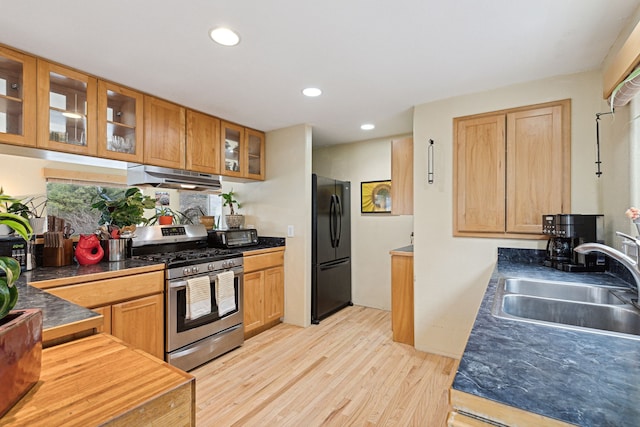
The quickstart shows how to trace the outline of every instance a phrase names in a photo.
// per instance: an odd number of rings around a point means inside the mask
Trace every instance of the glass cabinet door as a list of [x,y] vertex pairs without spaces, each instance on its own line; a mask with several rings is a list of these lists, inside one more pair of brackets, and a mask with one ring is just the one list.
[[246,139],[247,155],[246,162],[247,166],[246,177],[256,179],[264,180],[264,169],[265,165],[264,148],[264,133],[249,129],[245,129]]
[[133,90],[100,80],[98,84],[98,156],[124,161],[143,162],[143,126],[141,126],[143,110],[143,95]]
[[95,138],[97,79],[69,69],[39,60],[38,65],[38,119],[39,123],[38,132],[38,147],[80,154],[93,155],[97,154]]
[[36,111],[36,58],[0,46],[0,142],[28,146],[36,146],[36,131],[35,123]]
[[222,158],[222,174],[229,176],[242,176],[244,166],[245,168],[243,157],[244,133],[244,128],[224,121],[221,126],[222,146],[223,153]]

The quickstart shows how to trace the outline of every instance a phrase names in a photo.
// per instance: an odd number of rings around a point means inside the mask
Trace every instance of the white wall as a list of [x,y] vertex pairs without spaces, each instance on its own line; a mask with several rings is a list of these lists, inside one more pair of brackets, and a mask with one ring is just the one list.
[[223,191],[233,188],[242,206],[240,213],[246,215],[245,224],[255,225],[260,235],[275,237],[287,237],[287,226],[292,224],[295,236],[286,238],[285,262],[285,322],[301,326],[309,326],[311,316],[311,265],[311,128],[307,124],[292,127],[266,133],[266,180],[262,182],[240,183],[223,180]]
[[[452,119],[456,117],[570,98],[572,99],[572,200],[572,212],[577,213],[598,213],[602,209],[598,196],[599,183],[595,173],[595,114],[605,108],[601,99],[602,86],[600,72],[588,72],[511,86],[491,91],[447,99],[418,106],[414,110],[414,223],[415,241],[414,248],[415,270],[415,345],[417,349],[458,358],[461,356],[481,299],[496,261],[498,247],[519,247],[543,249],[546,241],[536,241],[509,239],[459,238],[452,237],[452,169],[453,163],[452,140]],[[423,178],[426,174],[426,144],[431,137],[435,142],[435,183],[429,186]]]
[[410,235],[413,229],[413,216],[393,216],[385,214],[360,214],[360,183],[366,181],[391,180],[391,138],[382,139],[313,149],[313,172],[319,175],[351,182],[352,291],[352,299],[354,304],[382,309],[390,310],[391,291],[390,250],[410,244]]

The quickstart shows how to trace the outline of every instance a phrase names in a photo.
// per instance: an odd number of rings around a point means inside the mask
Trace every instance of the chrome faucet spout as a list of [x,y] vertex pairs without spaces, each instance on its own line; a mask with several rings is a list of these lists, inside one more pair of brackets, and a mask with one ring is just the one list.
[[[635,282],[636,293],[640,287],[640,269],[637,261],[620,251],[606,245],[593,242],[595,243],[584,243],[574,248],[575,251],[582,254],[593,252],[600,252],[613,258],[619,262],[629,270]],[[640,250],[640,241],[636,238],[617,232],[617,234],[635,242]]]

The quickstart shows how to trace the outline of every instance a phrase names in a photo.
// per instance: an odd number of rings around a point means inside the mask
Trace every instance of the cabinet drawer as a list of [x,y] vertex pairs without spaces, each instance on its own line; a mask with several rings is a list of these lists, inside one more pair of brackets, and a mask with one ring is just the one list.
[[89,282],[79,284],[47,289],[50,293],[87,308],[91,308],[110,304],[125,300],[158,293],[164,290],[164,271],[158,271],[156,272],[146,273]]
[[249,272],[263,269],[284,264],[284,251],[278,251],[256,255],[252,255],[244,257],[244,271]]

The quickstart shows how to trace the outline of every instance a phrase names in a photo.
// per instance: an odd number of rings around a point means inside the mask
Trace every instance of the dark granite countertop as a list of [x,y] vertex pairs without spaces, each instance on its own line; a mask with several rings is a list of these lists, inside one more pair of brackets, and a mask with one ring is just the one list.
[[453,383],[454,389],[565,422],[582,426],[637,426],[640,419],[640,341],[624,338],[497,318],[490,313],[498,280],[502,277],[523,277],[620,286],[628,284],[611,273],[570,273],[558,271],[541,265],[540,251],[501,249],[498,254],[498,263],[491,278]]
[[392,249],[391,252],[400,252],[413,253],[413,245],[409,245],[409,246],[402,247],[400,248]]
[[[115,272],[138,267],[145,267],[153,264],[152,262],[135,259],[129,259],[118,262],[108,262],[104,261],[93,265],[82,266],[75,263],[69,266],[59,267],[39,267],[33,270],[21,273],[16,285],[20,294],[15,309],[40,308],[43,312],[43,329],[49,329],[71,323],[82,321],[100,315],[93,311],[67,301],[35,287],[27,285],[27,283],[83,275],[89,275],[107,272]],[[260,237],[258,245],[244,248],[238,248],[236,252],[241,253],[254,250],[285,246],[285,238],[265,237]]]
[[49,329],[99,316],[98,313],[75,304],[53,295],[45,291],[29,285],[26,283],[84,275],[89,275],[106,272],[126,270],[131,268],[152,265],[147,261],[129,259],[121,262],[102,262],[92,265],[82,266],[77,264],[61,267],[40,267],[30,271],[22,272],[16,284],[19,292],[18,301],[14,309],[40,308],[43,313],[43,330]]

